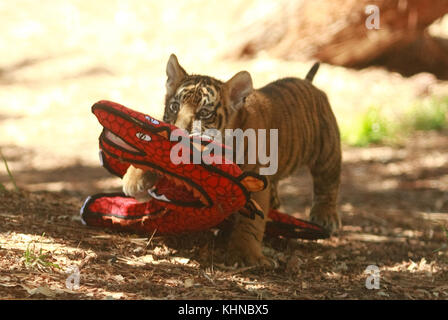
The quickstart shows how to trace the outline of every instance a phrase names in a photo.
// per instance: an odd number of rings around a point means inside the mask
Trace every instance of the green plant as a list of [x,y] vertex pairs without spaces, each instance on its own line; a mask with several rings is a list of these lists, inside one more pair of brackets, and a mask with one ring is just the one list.
[[434,98],[419,103],[415,105],[409,110],[408,115],[408,125],[411,129],[418,130],[440,130],[448,127],[448,96],[443,98]]
[[341,125],[341,135],[344,142],[350,145],[363,147],[373,143],[391,143],[399,142],[401,138],[417,130],[440,130],[448,128],[448,97],[433,97],[433,98],[421,101],[415,104],[405,111],[401,113],[401,117],[394,117],[394,119],[389,119],[381,109],[377,107],[370,107],[363,113],[354,119],[350,125]]
[[[48,269],[54,268],[61,269],[59,265],[48,261],[48,259],[51,259],[51,254],[48,252],[44,253],[43,249],[41,244],[40,249],[36,249],[35,243],[32,241],[28,243],[26,251],[24,253],[24,263],[26,268],[37,269],[41,271],[48,271]],[[43,232],[42,237],[46,236]]]
[[[3,161],[9,177],[14,186],[15,190],[18,191],[19,191],[19,189],[12,174],[10,170],[6,159],[0,149],[0,157],[1,157]],[[0,190],[2,191],[6,191],[6,189],[3,184],[0,183]]]
[[342,127],[342,140],[350,145],[359,146],[366,146],[373,143],[380,143],[390,138],[393,133],[393,129],[390,122],[382,114],[379,108],[375,107],[370,107],[366,112],[356,118],[353,124],[355,125]]

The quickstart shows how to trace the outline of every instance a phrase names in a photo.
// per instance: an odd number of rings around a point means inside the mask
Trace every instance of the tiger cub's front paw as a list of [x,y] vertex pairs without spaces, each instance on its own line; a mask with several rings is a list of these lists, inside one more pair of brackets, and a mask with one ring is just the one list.
[[229,249],[226,255],[225,263],[230,266],[256,266],[271,269],[275,268],[277,266],[275,262],[265,256],[261,253],[257,253],[249,251],[243,249],[229,248]]
[[264,256],[262,252],[262,243],[254,239],[249,239],[239,238],[234,237],[230,241],[227,252],[226,251],[225,263],[232,266],[236,265],[241,266],[257,266],[271,269],[276,267],[276,262]]
[[135,168],[130,166],[127,171],[123,178],[123,191],[127,196],[134,197],[137,201],[142,202],[150,201],[151,197],[147,191],[153,187],[157,180],[158,176],[154,173],[147,171],[146,172],[141,169]]

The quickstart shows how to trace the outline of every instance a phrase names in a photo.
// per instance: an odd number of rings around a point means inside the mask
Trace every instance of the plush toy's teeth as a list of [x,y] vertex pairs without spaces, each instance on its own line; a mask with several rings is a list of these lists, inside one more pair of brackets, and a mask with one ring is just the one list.
[[203,195],[195,188],[193,188],[193,195],[197,198],[199,198]]
[[202,193],[195,188],[193,188],[192,191],[194,196],[200,200],[204,205],[208,205],[208,202]]
[[[198,190],[187,182],[185,180],[174,177],[168,174],[162,174],[156,170],[148,167],[147,170],[162,175],[167,179],[172,182],[177,186],[181,186],[185,187],[188,191],[192,192],[194,197],[197,199],[199,199],[202,204],[207,205],[209,204],[207,200],[203,194]],[[170,202],[170,200],[164,195],[157,195],[155,186],[154,188],[149,189],[148,192],[154,199]]]
[[186,181],[182,181],[183,183],[183,184],[187,190],[192,191],[193,187],[188,183]]
[[164,195],[159,195],[154,192],[155,188],[152,188],[147,191],[149,195],[153,198],[157,200],[159,200],[167,202],[172,202]]
[[208,205],[208,202],[202,194],[200,194],[199,198],[204,205]]
[[180,179],[174,178],[173,179],[173,180],[176,186],[182,186],[184,185]]
[[179,179],[167,174],[166,173],[165,178],[171,182],[176,186],[180,186],[182,185]]
[[181,180],[186,189],[192,192],[193,192],[194,197],[198,198],[204,205],[208,205],[208,202],[205,197],[200,191],[193,187],[185,181],[183,180]]

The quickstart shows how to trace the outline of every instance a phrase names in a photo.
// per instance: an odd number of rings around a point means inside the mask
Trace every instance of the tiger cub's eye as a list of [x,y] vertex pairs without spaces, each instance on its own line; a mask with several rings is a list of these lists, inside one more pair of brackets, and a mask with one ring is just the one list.
[[211,118],[211,117],[213,114],[213,112],[203,109],[204,110],[200,110],[198,114],[199,118],[203,119],[207,119]]
[[169,107],[170,109],[173,113],[177,113],[178,112],[180,107],[179,103],[175,102],[172,102]]

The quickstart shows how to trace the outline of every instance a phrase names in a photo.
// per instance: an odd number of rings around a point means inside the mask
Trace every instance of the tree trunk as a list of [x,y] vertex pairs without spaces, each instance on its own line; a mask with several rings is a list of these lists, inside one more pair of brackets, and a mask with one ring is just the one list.
[[[252,23],[239,32],[239,41],[232,50],[231,55],[238,58],[255,55],[258,51],[266,51],[275,56],[286,59],[315,59],[332,64],[352,67],[367,64],[381,57],[388,52],[399,50],[425,38],[426,47],[428,47],[428,36],[424,34],[424,30],[433,22],[448,12],[448,0],[342,0],[338,1],[320,0],[307,1],[302,0],[284,2],[262,19]],[[374,4],[379,8],[379,29],[367,29],[365,20],[370,16],[366,11],[366,6]],[[437,59],[446,59],[446,49],[444,45],[430,45],[436,52]]]

